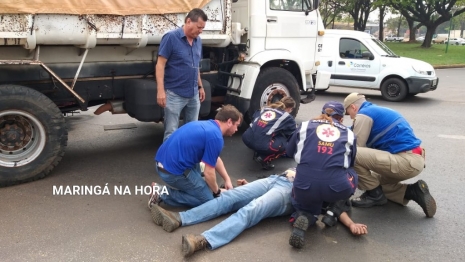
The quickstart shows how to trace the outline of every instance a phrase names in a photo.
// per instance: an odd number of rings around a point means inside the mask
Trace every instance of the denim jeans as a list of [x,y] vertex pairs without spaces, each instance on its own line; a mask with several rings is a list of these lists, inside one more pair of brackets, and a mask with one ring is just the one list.
[[184,212],[180,212],[182,226],[186,226],[195,224],[210,220],[219,216],[233,211],[237,211],[219,224],[201,234],[207,239],[209,244],[208,248],[215,249],[224,245],[230,242],[244,230],[255,225],[264,218],[291,214],[294,211],[291,203],[291,196],[292,184],[283,176],[273,175],[267,178],[258,180],[222,193],[219,197],[207,202],[202,205]]
[[200,102],[198,94],[194,95],[193,97],[189,98],[182,97],[169,90],[166,90],[166,106],[164,109],[164,125],[165,129],[164,134],[164,141],[177,129],[179,125],[179,121],[181,113],[183,112],[183,118],[185,124],[192,121],[197,121],[200,109]]
[[195,168],[191,169],[187,175],[182,175],[178,176],[163,172],[155,165],[156,170],[161,178],[167,185],[168,194],[163,194],[159,196],[165,204],[172,206],[179,206],[196,207],[208,201],[213,199],[213,194],[201,175],[200,167],[198,163]]

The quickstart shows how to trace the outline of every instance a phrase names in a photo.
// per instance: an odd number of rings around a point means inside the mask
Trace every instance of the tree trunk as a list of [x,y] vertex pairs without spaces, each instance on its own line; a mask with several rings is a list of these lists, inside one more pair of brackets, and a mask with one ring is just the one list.
[[384,27],[385,9],[386,9],[385,6],[380,6],[379,9],[379,29],[378,38],[380,41],[384,41]]
[[421,46],[421,47],[426,48],[430,48],[432,43],[433,35],[438,25],[433,25],[429,26],[426,26],[427,30],[425,36],[425,38]]
[[402,21],[402,17],[404,16],[400,15],[399,17],[399,21],[397,29],[397,33],[396,36],[399,37],[400,29]]
[[416,42],[416,36],[415,38],[416,33],[415,35],[416,30],[414,26],[414,21],[410,19],[406,18],[407,24],[408,22],[409,32],[409,42],[412,43]]

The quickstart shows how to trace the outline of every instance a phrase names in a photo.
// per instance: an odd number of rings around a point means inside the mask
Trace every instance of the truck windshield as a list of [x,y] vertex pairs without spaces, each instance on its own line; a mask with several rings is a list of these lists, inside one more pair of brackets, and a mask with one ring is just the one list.
[[382,42],[380,40],[376,38],[372,38],[372,42],[371,46],[376,49],[376,50],[379,54],[383,56],[394,57],[400,57],[397,55]]

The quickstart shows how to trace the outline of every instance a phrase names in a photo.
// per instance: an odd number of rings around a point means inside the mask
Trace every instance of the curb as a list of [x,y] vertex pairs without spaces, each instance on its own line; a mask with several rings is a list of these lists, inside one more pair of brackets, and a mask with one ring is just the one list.
[[460,68],[465,68],[465,64],[455,64],[451,65],[433,65],[433,68],[436,69],[443,69]]

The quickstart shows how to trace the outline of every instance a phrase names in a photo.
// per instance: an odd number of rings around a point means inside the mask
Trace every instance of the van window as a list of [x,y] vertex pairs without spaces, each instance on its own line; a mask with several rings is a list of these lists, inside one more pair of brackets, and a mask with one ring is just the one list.
[[363,44],[359,41],[355,39],[349,38],[341,38],[340,41],[339,50],[340,56],[341,58],[360,59],[368,59],[368,58],[365,54],[370,53],[369,49]]
[[306,0],[270,0],[270,7],[272,10],[285,11],[303,11],[310,7],[310,1]]

